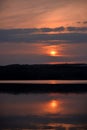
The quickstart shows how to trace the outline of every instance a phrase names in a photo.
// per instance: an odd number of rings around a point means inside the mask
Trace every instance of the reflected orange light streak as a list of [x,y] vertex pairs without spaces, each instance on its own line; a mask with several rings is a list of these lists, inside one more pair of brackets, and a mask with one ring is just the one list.
[[60,112],[61,108],[60,107],[60,101],[56,100],[53,100],[49,101],[46,105],[44,110],[46,110],[43,112],[52,113],[56,113]]

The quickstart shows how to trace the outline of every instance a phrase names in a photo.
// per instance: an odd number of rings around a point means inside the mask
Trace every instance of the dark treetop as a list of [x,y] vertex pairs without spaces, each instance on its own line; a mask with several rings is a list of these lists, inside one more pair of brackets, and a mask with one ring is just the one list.
[[86,79],[87,81],[87,65],[85,64],[59,64],[51,65],[47,64],[43,65],[19,65],[16,64],[12,65],[0,66],[0,80],[23,80],[21,79],[25,80],[34,79],[38,80],[43,79],[60,79],[64,80],[62,79],[68,79],[66,80],[71,79],[76,80],[81,79],[79,80],[84,79],[82,80]]

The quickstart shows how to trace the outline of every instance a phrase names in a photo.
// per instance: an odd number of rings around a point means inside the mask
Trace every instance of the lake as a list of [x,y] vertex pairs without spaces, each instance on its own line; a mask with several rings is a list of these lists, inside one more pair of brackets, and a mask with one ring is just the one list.
[[[5,92],[7,93],[1,92],[0,93],[0,130],[36,130],[34,129],[41,130],[83,130],[87,130],[87,92],[85,93],[74,93],[68,92],[70,93],[64,93],[60,92],[56,93],[51,92],[49,93],[24,93],[16,94]],[[73,82],[72,87],[75,87],[76,84],[75,85]],[[48,82],[53,84],[58,82]],[[85,84],[83,83],[82,83],[83,85]],[[47,85],[47,80],[46,83]]]
[[0,80],[0,83],[7,83],[5,84],[10,83],[19,83],[19,84],[21,83],[24,84],[22,83],[27,84],[31,83],[34,84],[87,84],[87,80]]

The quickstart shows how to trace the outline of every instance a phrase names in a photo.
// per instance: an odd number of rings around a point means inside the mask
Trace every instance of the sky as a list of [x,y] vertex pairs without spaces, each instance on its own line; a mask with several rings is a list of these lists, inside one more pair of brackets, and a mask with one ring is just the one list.
[[87,0],[4,0],[0,0],[0,65],[15,64],[54,64],[59,63],[57,64],[64,63],[87,63]]

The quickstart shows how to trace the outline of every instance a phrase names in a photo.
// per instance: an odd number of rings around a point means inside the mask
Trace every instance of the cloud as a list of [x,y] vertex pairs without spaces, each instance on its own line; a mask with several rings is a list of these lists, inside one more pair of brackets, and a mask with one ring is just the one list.
[[79,21],[75,23],[81,24],[81,22]]
[[68,29],[66,30],[70,31],[74,31],[78,32],[79,31],[83,32],[87,31],[87,27],[75,27],[71,26],[66,28]]
[[87,21],[79,21],[76,23],[81,24],[87,24]]
[[[36,28],[32,28],[30,29],[14,29],[0,30],[0,41],[1,43],[6,42],[14,42],[21,43],[19,42],[34,43],[32,42],[36,43],[39,42],[37,43],[42,42],[46,42],[50,41],[52,44],[55,40],[58,43],[64,42],[69,43],[87,43],[87,33],[77,33],[79,32],[75,33],[76,32],[70,33],[57,33],[53,34],[43,33],[44,32],[48,32],[51,31],[51,28],[42,28],[42,30],[43,32],[41,33],[38,32],[41,30]],[[71,32],[75,30],[79,30],[78,31],[80,30],[85,31],[87,30],[87,28],[70,27],[69,27],[66,28]],[[60,28],[56,28],[57,31],[62,30],[65,28],[61,27]],[[55,30],[54,28],[53,30]],[[37,31],[38,33],[36,33]]]
[[[50,28],[40,28],[40,31],[43,32],[61,32],[65,30],[65,27],[61,26],[62,27]],[[39,29],[38,28],[38,30],[39,30]]]
[[43,32],[52,32],[54,30],[51,28],[41,28],[40,31]]
[[87,24],[87,21],[84,21],[83,24]]
[[65,30],[66,29],[62,26],[60,27],[54,28],[54,32],[60,32]]
[[[64,25],[69,24],[78,20],[78,16],[80,21],[81,20],[84,18],[86,19],[87,13],[87,0],[74,0],[76,1],[68,0],[37,0],[37,2],[34,2],[34,0],[12,0],[14,1],[8,0],[0,0],[0,28],[22,28],[39,27],[44,27],[46,25],[48,27],[55,27],[57,25]],[[72,10],[74,11],[71,11]]]

